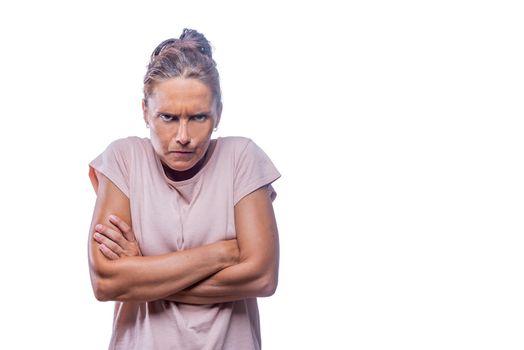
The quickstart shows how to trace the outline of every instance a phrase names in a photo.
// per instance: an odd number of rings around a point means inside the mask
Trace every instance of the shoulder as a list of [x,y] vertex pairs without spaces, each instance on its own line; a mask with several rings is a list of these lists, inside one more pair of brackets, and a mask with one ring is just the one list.
[[262,149],[251,139],[246,137],[234,136],[230,136],[228,137],[221,137],[220,141],[222,152],[227,152],[235,158],[239,158],[248,155],[254,155],[261,152],[263,153]]
[[108,155],[112,155],[126,159],[134,158],[138,156],[142,156],[146,154],[148,150],[152,147],[149,138],[142,138],[134,136],[118,139],[111,142],[107,147],[104,153]]
[[95,165],[100,163],[104,163],[108,166],[112,166],[119,165],[128,168],[133,164],[138,162],[142,162],[145,158],[149,158],[148,154],[152,148],[152,146],[149,139],[145,138],[141,138],[134,136],[119,139],[112,141],[100,155],[96,159],[92,161],[90,165]]
[[136,136],[131,136],[129,137],[123,138],[115,140],[109,144],[108,149],[112,149],[116,151],[120,151],[124,152],[126,151],[130,151],[134,149],[138,149],[147,147],[150,143],[149,139],[145,138],[141,138]]
[[271,161],[267,154],[250,138],[234,136],[232,137],[226,137],[220,138],[220,143],[221,153],[227,154],[229,158],[233,158],[233,163],[236,166],[241,166],[253,163],[271,163]]
[[[280,174],[270,159],[266,154],[252,139],[244,137],[226,137],[220,139],[222,152],[227,153],[227,157],[233,169],[234,193],[234,203],[236,204],[241,199],[248,194],[263,186],[269,185],[274,181],[280,177]],[[274,189],[270,197],[275,198]]]
[[137,156],[141,153],[139,150],[144,148],[145,140],[137,137],[128,137],[126,138],[118,139],[110,143],[103,152],[90,163],[90,176],[93,185],[96,191],[98,187],[98,177],[97,173],[101,173],[108,178],[129,197],[129,180],[134,172]]
[[226,137],[223,137],[219,138],[221,146],[222,147],[229,149],[233,149],[242,150],[246,148],[249,144],[254,142],[250,139],[250,138],[238,136],[230,136]]

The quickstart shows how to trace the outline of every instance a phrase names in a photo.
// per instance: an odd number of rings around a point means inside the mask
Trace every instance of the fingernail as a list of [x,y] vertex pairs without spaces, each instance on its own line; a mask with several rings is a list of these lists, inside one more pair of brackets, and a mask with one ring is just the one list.
[[103,225],[99,224],[98,223],[95,227],[95,230],[102,230],[103,229]]
[[115,221],[117,220],[115,216],[114,215],[110,215],[109,218],[110,220]]
[[95,232],[93,236],[95,240],[99,239],[101,235],[97,232]]

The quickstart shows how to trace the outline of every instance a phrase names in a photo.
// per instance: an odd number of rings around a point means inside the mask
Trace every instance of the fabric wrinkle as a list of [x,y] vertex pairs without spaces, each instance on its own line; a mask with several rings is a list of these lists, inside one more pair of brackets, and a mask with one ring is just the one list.
[[[161,163],[148,138],[129,137],[114,142],[98,157],[90,163],[91,169],[90,176],[95,190],[97,185],[97,173],[102,174],[124,190],[130,201],[132,226],[143,255],[160,255],[191,248],[235,237],[234,206],[242,197],[263,186],[269,185],[281,176],[264,152],[250,139],[239,137],[217,138],[214,151],[202,169],[191,179],[179,182],[172,181],[165,174]],[[110,349],[126,350],[163,349],[191,349],[255,350],[260,349],[260,336],[258,308],[256,299],[245,299],[228,303],[205,305],[192,305],[160,300],[145,303],[115,302],[115,308]]]

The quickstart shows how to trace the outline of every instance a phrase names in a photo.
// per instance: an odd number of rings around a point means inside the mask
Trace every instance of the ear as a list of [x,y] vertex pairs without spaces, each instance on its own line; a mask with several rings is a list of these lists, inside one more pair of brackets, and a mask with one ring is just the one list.
[[221,118],[222,108],[223,107],[222,102],[219,102],[216,107],[216,118],[214,127],[217,128],[219,124]]
[[147,105],[145,99],[142,99],[142,104],[143,118],[147,126],[149,126],[148,112]]

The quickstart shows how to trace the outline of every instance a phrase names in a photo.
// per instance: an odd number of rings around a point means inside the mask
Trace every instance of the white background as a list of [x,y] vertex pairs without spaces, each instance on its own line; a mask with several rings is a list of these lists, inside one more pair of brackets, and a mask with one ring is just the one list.
[[224,93],[224,111],[218,136],[239,135],[251,137],[268,153],[283,175],[275,185],[279,195],[275,203],[281,236],[281,269],[279,289],[274,297],[260,300],[264,349],[522,349],[524,345],[523,219],[524,203],[523,128],[524,58],[524,11],[519,1],[266,1],[262,2],[188,1],[30,1],[0,4],[0,110],[1,291],[1,349],[106,349],[111,331],[112,303],[98,303],[92,295],[87,269],[86,242],[95,196],[87,177],[88,163],[114,139],[130,135],[146,136],[140,110],[141,82],[150,53],[161,40],[179,35],[185,26],[203,32],[214,45]]

